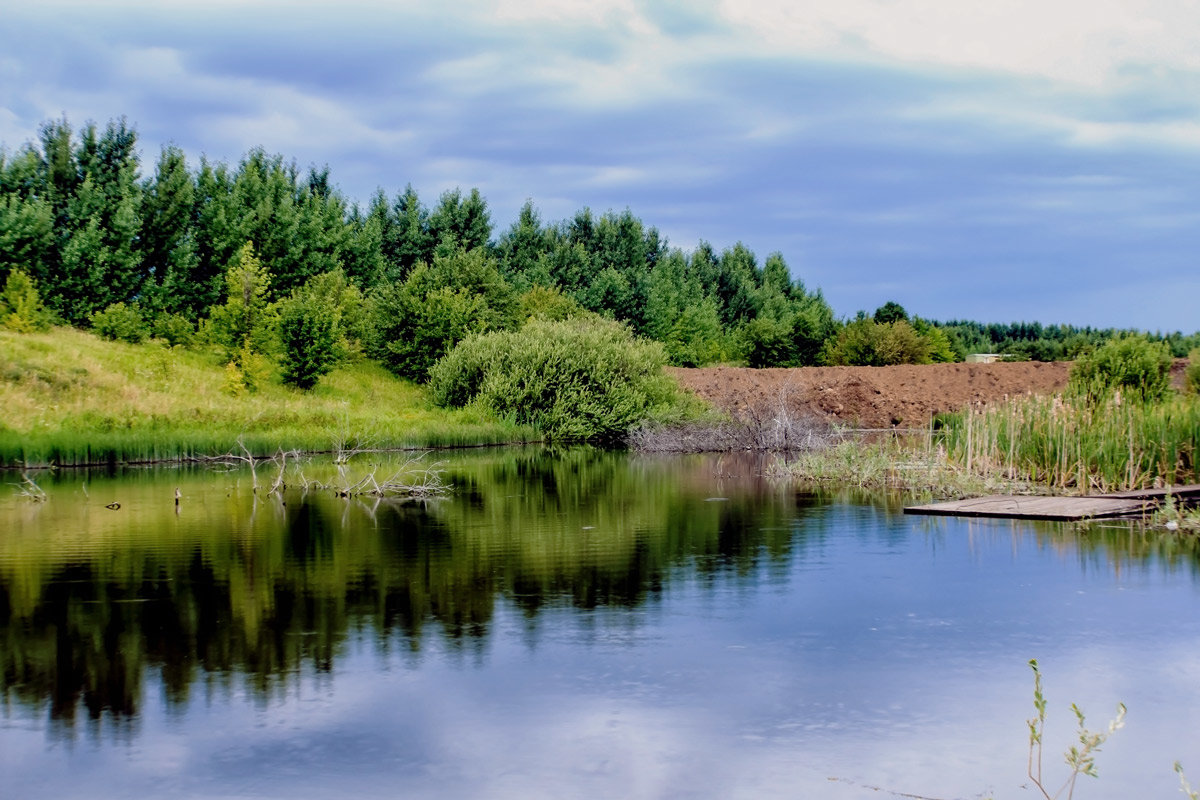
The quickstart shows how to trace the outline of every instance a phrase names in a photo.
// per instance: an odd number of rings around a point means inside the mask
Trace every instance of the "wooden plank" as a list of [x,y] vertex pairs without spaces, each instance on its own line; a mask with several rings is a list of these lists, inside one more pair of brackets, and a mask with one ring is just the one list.
[[932,515],[1029,519],[1065,521],[1135,515],[1155,509],[1158,503],[1140,498],[1116,498],[1108,496],[1068,497],[1006,496],[989,496],[964,500],[918,506],[906,507],[904,513]]
[[1191,484],[1164,488],[1136,490],[1127,492],[1109,493],[1101,496],[1110,498],[1149,499],[1161,500],[1169,495],[1178,500],[1185,500],[1200,499],[1200,484]]

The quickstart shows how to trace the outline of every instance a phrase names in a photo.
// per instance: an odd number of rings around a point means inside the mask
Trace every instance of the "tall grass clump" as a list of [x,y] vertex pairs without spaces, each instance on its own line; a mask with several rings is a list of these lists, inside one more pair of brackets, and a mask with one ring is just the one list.
[[1076,362],[1066,393],[1057,397],[1025,397],[941,418],[945,446],[951,456],[971,471],[1038,483],[1052,490],[1086,493],[1131,490],[1198,481],[1196,460],[1200,447],[1200,396],[1171,392],[1169,385],[1170,358],[1163,347],[1136,336],[1113,340]]
[[1200,394],[1200,349],[1190,351],[1188,359],[1188,365],[1185,374],[1185,384],[1187,391],[1193,394]]
[[1175,395],[1159,403],[1147,404],[1114,400],[1091,406],[1066,397],[1032,397],[1018,399],[941,418],[944,441],[951,458],[978,474],[999,474],[1013,480],[1026,480],[1054,490],[1088,493],[1129,490],[1190,483],[1200,480],[1195,459],[1200,449],[1200,399]]
[[437,403],[450,407],[475,405],[520,425],[531,425],[556,440],[594,440],[618,438],[643,419],[668,413],[682,401],[678,388],[664,372],[666,357],[662,345],[637,339],[624,325],[597,317],[581,317],[563,321],[533,320],[517,331],[496,332],[468,337],[434,365],[430,372],[430,387]]

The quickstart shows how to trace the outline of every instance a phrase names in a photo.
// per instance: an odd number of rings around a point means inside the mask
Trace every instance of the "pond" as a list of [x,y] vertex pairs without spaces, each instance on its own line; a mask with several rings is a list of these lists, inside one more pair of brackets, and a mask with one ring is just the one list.
[[[1025,775],[1033,682],[1027,660],[1039,659],[1049,703],[1044,772],[1051,783],[1067,777],[1061,754],[1074,740],[1073,701],[1099,729],[1124,701],[1129,718],[1098,755],[1099,779],[1083,778],[1075,797],[1176,796],[1176,758],[1200,781],[1200,562],[1193,540],[1154,537],[1126,524],[1088,527],[904,516],[894,498],[854,494],[815,495],[763,479],[761,462],[716,456],[654,458],[586,449],[443,453],[448,497],[420,502],[337,497],[326,491],[253,492],[250,472],[202,467],[38,474],[47,500],[35,503],[7,485],[0,494],[0,792],[3,798],[518,798],[1034,797]],[[363,454],[345,468],[351,477],[379,457]],[[332,464],[302,464],[307,477],[335,472]]]

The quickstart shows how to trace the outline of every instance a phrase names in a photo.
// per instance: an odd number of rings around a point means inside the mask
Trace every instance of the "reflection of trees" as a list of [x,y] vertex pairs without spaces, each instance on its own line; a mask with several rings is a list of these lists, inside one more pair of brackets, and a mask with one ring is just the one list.
[[[196,685],[228,689],[243,680],[261,697],[281,689],[300,669],[330,671],[345,640],[364,633],[384,647],[415,653],[433,635],[449,649],[478,653],[494,617],[497,598],[504,598],[532,619],[544,606],[634,607],[648,602],[683,564],[740,581],[765,560],[786,560],[792,547],[793,497],[759,485],[737,487],[726,502],[705,502],[675,462],[641,462],[616,454],[581,449],[558,455],[509,454],[464,465],[447,477],[456,485],[455,497],[427,505],[338,499],[324,494],[289,494],[284,500],[255,498],[248,492],[215,491],[204,507],[208,522],[201,531],[180,532],[171,516],[137,516],[120,533],[95,528],[114,519],[111,515],[74,519],[89,547],[57,543],[34,526],[20,542],[20,557],[0,551],[0,672],[6,697],[28,705],[48,704],[50,717],[68,724],[79,714],[132,718],[137,712],[148,667],[156,670],[169,703],[184,703]],[[202,494],[203,475],[188,496]]]
[[[759,470],[703,458],[645,459],[574,449],[553,457],[516,451],[464,461],[445,476],[455,487],[454,497],[425,505],[294,493],[265,500],[209,474],[187,479],[192,524],[180,524],[170,500],[178,474],[157,483],[145,474],[119,488],[128,508],[144,507],[139,492],[167,499],[161,513],[67,515],[69,504],[51,497],[34,519],[0,520],[0,530],[19,530],[0,539],[0,682],[5,700],[43,709],[65,725],[80,715],[130,720],[136,717],[148,675],[157,676],[169,704],[183,704],[196,691],[228,691],[244,683],[260,698],[285,689],[300,671],[331,671],[347,640],[364,637],[386,651],[417,656],[429,642],[469,657],[481,657],[500,601],[525,614],[530,644],[537,644],[539,614],[547,607],[634,608],[650,603],[674,581],[729,582],[752,588],[766,571],[785,573],[793,558],[819,552],[828,537],[848,535],[894,538],[911,535],[909,525],[854,527],[855,509],[831,513],[825,498],[796,494],[752,477]],[[1083,536],[1062,526],[1037,529],[1038,544],[1077,553],[1085,565],[1113,569],[1199,564],[1196,539],[1131,535],[1128,529],[1099,528]],[[1029,527],[1014,523],[1022,537]]]

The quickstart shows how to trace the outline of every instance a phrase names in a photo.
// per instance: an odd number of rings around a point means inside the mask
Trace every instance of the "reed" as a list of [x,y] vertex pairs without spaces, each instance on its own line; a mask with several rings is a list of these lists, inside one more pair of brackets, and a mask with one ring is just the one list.
[[906,435],[873,439],[853,437],[826,446],[780,456],[768,472],[771,476],[790,479],[801,485],[897,491],[911,497],[930,498],[955,497],[1012,487],[1010,482],[999,483],[968,471],[948,458],[943,448],[935,445],[930,435]]
[[1120,491],[1192,483],[1200,480],[1195,459],[1200,448],[1200,397],[1176,394],[1156,403],[1124,402],[1118,394],[1097,405],[1065,397],[1023,397],[939,418],[940,436],[950,458],[972,472],[1031,482],[1055,491],[1084,493]]
[[472,408],[450,411],[434,406],[425,388],[397,379],[375,364],[363,361],[345,365],[327,376],[309,393],[266,380],[256,393],[230,394],[222,365],[210,354],[151,343],[138,345],[104,341],[85,332],[62,328],[43,334],[0,334],[0,466],[80,465],[182,460],[237,450],[239,440],[258,456],[284,450],[327,451],[349,446],[359,449],[384,449],[471,446],[539,439],[537,432]]

